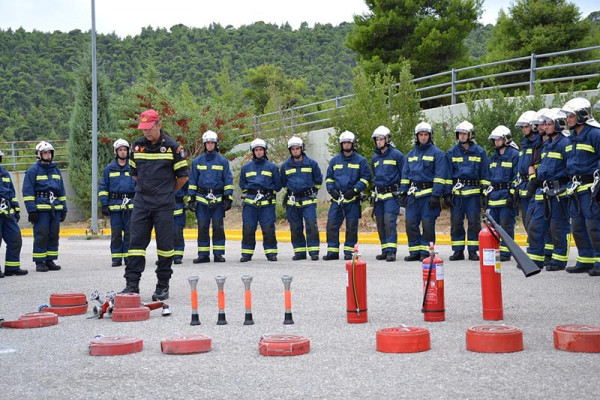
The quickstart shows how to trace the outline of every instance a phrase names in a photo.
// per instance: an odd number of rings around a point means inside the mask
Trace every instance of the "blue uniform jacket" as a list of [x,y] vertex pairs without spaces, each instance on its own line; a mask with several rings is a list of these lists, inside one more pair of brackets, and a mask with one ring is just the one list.
[[536,174],[529,177],[529,166],[534,165],[534,149],[541,149],[542,137],[538,134],[533,134],[530,139],[526,137],[521,143],[519,152],[518,171],[518,176],[521,181],[518,188],[520,197],[526,197],[528,181],[536,177]]
[[554,140],[548,139],[543,149],[541,156],[542,161],[537,171],[537,177],[542,181],[547,180],[552,181],[567,177],[567,163],[566,148],[569,143],[569,139],[563,135],[559,133]]
[[[329,164],[326,175],[326,187],[328,192],[336,188],[342,194],[348,190],[353,188],[358,194],[367,188],[371,178],[371,171],[365,158],[354,151],[350,156],[346,157],[341,152],[333,157]],[[356,201],[357,197],[355,197],[350,200],[344,200],[344,202]]]
[[123,203],[123,198],[117,198],[126,195],[129,200],[125,208],[133,209],[133,198],[135,191],[136,182],[131,175],[131,167],[128,162],[124,166],[120,166],[116,159],[104,168],[102,178],[99,187],[99,198],[102,206],[108,206],[110,210],[116,211],[121,210]]
[[436,147],[433,143],[430,142],[424,145],[417,145],[410,151],[406,157],[407,161],[404,165],[402,175],[400,191],[404,194],[408,192],[411,182],[426,183],[433,183],[433,187],[425,188],[418,188],[414,193],[414,197],[420,197],[428,195],[432,195],[438,197],[444,195],[446,183],[449,178],[449,167],[447,159],[443,151]]
[[[389,146],[386,152],[382,154],[380,149],[376,148],[371,161],[371,165],[374,175],[373,181],[375,187],[384,187],[394,185],[400,185],[401,175],[405,161],[405,157],[401,151],[392,146]],[[384,194],[378,193],[377,198],[380,200],[384,200],[393,196],[392,193],[386,193]]]
[[[243,202],[253,205],[265,205],[274,204],[275,195],[282,187],[282,182],[279,171],[276,165],[263,157],[260,159],[254,159],[242,167],[240,174],[240,180],[239,184],[245,197]],[[263,195],[272,198],[268,199],[263,199],[256,203],[253,201],[258,194],[248,193],[248,190],[261,190]]]
[[490,184],[499,183],[508,183],[509,188],[499,189],[495,189],[491,191],[488,196],[489,199],[488,204],[489,207],[499,207],[506,206],[509,194],[514,193],[515,180],[517,176],[517,172],[519,157],[519,151],[509,146],[502,155],[501,155],[497,149],[491,156],[490,161],[488,178]]
[[[586,124],[578,135],[573,130],[568,138],[570,140],[565,149],[567,156],[567,170],[569,176],[578,175],[593,175],[594,171],[599,168],[600,158],[600,128],[594,127]],[[586,184],[581,184],[577,189],[578,192],[589,189],[592,185],[590,182]]]
[[[50,211],[53,203],[55,210],[60,210],[67,211],[67,206],[64,183],[59,168],[53,163],[45,164],[39,160],[27,170],[24,181],[22,190],[23,198],[28,213],[38,211]],[[53,196],[56,198],[52,204],[49,196]]]
[[13,214],[20,211],[18,201],[16,197],[16,192],[8,171],[0,166],[0,175],[1,179],[0,186],[0,198],[4,199],[10,207],[0,212],[2,214]]
[[489,160],[487,154],[483,148],[472,142],[467,150],[459,143],[447,151],[446,155],[450,168],[448,185],[445,193],[451,193],[457,179],[464,181],[468,181],[479,180],[479,186],[470,184],[453,191],[453,195],[466,196],[480,195],[481,191],[489,186],[489,180],[487,179],[489,168]]
[[[296,193],[305,191],[314,188],[315,195],[318,190],[321,186],[323,181],[323,176],[318,163],[304,154],[300,162],[294,161],[293,157],[289,157],[281,166],[281,172],[282,186],[286,187],[289,193],[295,192]],[[307,199],[308,195],[300,198],[296,198],[294,203],[288,199],[286,204],[302,206],[317,203],[316,197]]]
[[213,194],[215,197],[214,201],[222,203],[223,195],[231,197],[233,190],[233,177],[229,165],[229,161],[217,152],[212,153],[204,153],[194,159],[192,163],[189,180],[188,195],[193,199],[204,204],[208,204],[211,199],[207,199],[208,193],[201,193],[207,189],[216,189],[223,190],[223,194]]

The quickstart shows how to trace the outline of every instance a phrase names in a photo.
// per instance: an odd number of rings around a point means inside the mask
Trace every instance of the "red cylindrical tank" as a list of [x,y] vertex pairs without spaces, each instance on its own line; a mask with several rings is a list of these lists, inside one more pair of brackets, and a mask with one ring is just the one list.
[[[444,269],[443,260],[434,255],[433,265],[431,265],[431,256],[423,260],[422,268],[423,274],[423,279],[424,301],[422,311],[424,314],[424,320],[431,322],[445,321],[444,277]],[[429,281],[429,287],[427,285]]]
[[501,269],[499,243],[497,239],[498,235],[495,231],[493,232],[486,226],[480,231],[479,236],[480,266],[483,313],[483,320],[503,320],[502,292],[501,283]]
[[347,323],[364,323],[368,322],[367,299],[366,262],[359,259],[357,246],[355,246],[353,258],[351,261],[347,261],[346,265],[347,279],[347,285],[346,289],[347,299]]

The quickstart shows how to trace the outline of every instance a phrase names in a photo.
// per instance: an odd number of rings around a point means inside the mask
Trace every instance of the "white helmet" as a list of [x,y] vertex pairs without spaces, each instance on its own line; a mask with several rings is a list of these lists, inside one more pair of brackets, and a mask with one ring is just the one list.
[[0,149],[0,162],[2,162],[2,158],[4,154]]
[[585,124],[588,120],[593,119],[591,112],[591,103],[587,99],[580,97],[569,100],[562,108],[562,110],[567,116],[570,114],[576,114],[576,126],[580,125]]
[[554,132],[559,133],[566,128],[566,114],[559,108],[551,108],[540,117],[545,121],[550,121],[554,122]]
[[533,125],[535,120],[536,120],[536,111],[530,110],[528,110],[521,114],[516,123],[515,122],[515,127],[521,127],[529,125],[531,126]]
[[351,132],[346,130],[347,131],[342,132],[339,137],[339,143],[348,142],[348,141],[354,143],[355,143],[355,134]]
[[506,146],[506,147],[510,146],[518,150],[518,146],[512,141],[512,134],[510,129],[503,125],[498,125],[492,132],[488,138],[492,142],[497,139],[504,139],[504,143],[502,147]]
[[539,110],[536,113],[535,118],[530,122],[536,125],[540,125],[540,124],[544,123],[544,119],[543,121],[542,116],[543,115],[550,110],[547,108],[543,108]]
[[456,126],[455,131],[457,141],[459,137],[459,133],[467,133],[469,136],[469,141],[473,140],[475,133],[473,124],[465,120],[460,123]]
[[415,144],[419,145],[418,137],[418,133],[421,132],[428,132],[429,134],[429,141],[433,143],[433,129],[431,125],[429,123],[425,122],[421,122],[416,125],[414,133],[415,135]]
[[303,143],[302,139],[298,137],[294,136],[288,140],[288,149],[291,149],[291,147],[296,146],[298,146],[302,148],[302,150],[304,150]]
[[262,147],[265,151],[267,150],[267,146],[265,141],[259,138],[257,138],[253,140],[250,145],[250,150],[252,151],[257,147]]
[[209,130],[205,132],[202,137],[203,144],[207,142],[213,142],[218,143],[218,138],[217,134],[213,131],[211,130]]
[[116,154],[117,150],[121,147],[125,147],[128,149],[130,148],[129,143],[125,140],[121,138],[119,139],[117,139],[113,144],[114,153]]
[[373,131],[372,137],[376,142],[376,138],[385,138],[385,142],[389,145],[391,142],[391,134],[390,129],[382,125],[378,127]]
[[40,141],[36,146],[35,149],[35,153],[38,159],[41,159],[41,152],[46,151],[50,151],[52,156],[51,159],[53,159],[54,155],[54,149],[52,145],[48,142],[44,141]]

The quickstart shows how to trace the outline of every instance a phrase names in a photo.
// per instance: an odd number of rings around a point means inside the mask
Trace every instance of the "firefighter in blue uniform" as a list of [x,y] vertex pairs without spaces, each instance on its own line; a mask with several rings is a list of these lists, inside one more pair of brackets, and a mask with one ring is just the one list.
[[204,153],[197,157],[192,163],[188,193],[190,197],[188,204],[190,210],[195,211],[198,224],[198,236],[197,240],[198,246],[198,257],[194,259],[192,263],[203,263],[210,262],[210,243],[209,228],[212,221],[213,234],[212,239],[214,262],[225,262],[225,243],[224,220],[225,213],[232,207],[233,179],[228,160],[218,153],[218,137],[216,133],[209,130],[202,135]]
[[376,260],[396,261],[397,245],[397,218],[400,211],[399,191],[402,170],[405,162],[405,158],[402,152],[393,146],[390,129],[384,126],[378,126],[371,135],[376,147],[371,161],[371,165],[374,175],[373,181],[374,185],[372,196],[374,209],[373,214],[376,220],[378,233],[381,245],[381,254],[377,255]]
[[158,282],[152,300],[166,300],[169,296],[169,283],[172,273],[172,264],[174,253],[174,224],[173,215],[175,207],[175,193],[184,186],[188,179],[188,172],[184,149],[174,140],[162,132],[162,123],[157,112],[153,110],[147,110],[140,114],[140,122],[137,128],[143,131],[144,136],[133,143],[130,164],[132,168],[132,174],[137,181],[135,192],[135,205],[131,217],[130,230],[129,261],[125,269],[126,288],[120,293],[139,293],[139,281],[145,268],[146,258],[146,249],[151,239],[152,228],[155,230],[158,261],[156,272]]
[[542,139],[538,132],[539,131],[535,111],[530,110],[523,112],[515,124],[515,127],[521,128],[524,138],[521,143],[520,148],[518,166],[518,173],[516,185],[516,189],[518,193],[521,215],[524,227],[527,231],[530,216],[528,212],[529,203],[532,195],[528,195],[527,187],[530,180],[535,179],[536,175],[534,167],[534,160],[533,156],[534,150],[538,148],[541,143]]
[[101,204],[101,209],[102,215],[110,217],[111,235],[111,241],[110,246],[112,262],[112,267],[117,267],[122,265],[122,259],[128,264],[128,253],[130,230],[130,215],[133,208],[133,198],[135,194],[135,181],[131,175],[131,167],[128,162],[130,147],[128,142],[123,139],[118,139],[113,144],[115,160],[106,166],[103,171],[103,175],[99,187],[99,197]]
[[600,159],[600,125],[592,116],[590,102],[584,98],[575,98],[570,100],[562,107],[562,111],[567,115],[567,126],[571,130],[570,141],[566,148],[567,158],[567,172],[571,181],[567,192],[569,196],[569,211],[571,218],[572,233],[578,250],[577,265],[565,268],[568,273],[581,273],[586,272],[591,276],[600,276],[600,207],[598,203],[599,197],[598,193],[600,177],[598,170]]
[[349,131],[344,131],[339,135],[340,153],[334,156],[329,164],[326,175],[326,187],[333,200],[329,210],[326,230],[327,244],[327,253],[322,260],[339,260],[339,229],[346,218],[346,236],[344,246],[344,260],[351,260],[358,235],[358,224],[361,213],[360,195],[367,188],[371,178],[371,172],[366,159],[355,151],[355,134]]
[[483,187],[488,187],[487,175],[489,168],[489,161],[485,150],[474,142],[475,133],[473,125],[467,121],[463,121],[456,126],[455,133],[458,142],[455,146],[448,150],[446,154],[450,168],[451,188],[451,243],[454,254],[449,257],[450,261],[464,260],[465,237],[464,220],[466,216],[468,226],[467,233],[467,239],[468,259],[472,261],[479,261],[477,252],[479,245],[478,238],[481,227],[481,209],[480,200]]
[[[323,176],[317,162],[306,155],[304,151],[304,145],[302,139],[298,137],[293,137],[288,140],[288,149],[291,155],[282,165],[280,171],[283,186],[287,189],[283,203],[286,208],[286,219],[290,222],[291,239],[294,250],[293,260],[303,260],[307,258],[306,254],[307,250],[312,261],[319,260],[320,241],[317,223],[317,193],[323,182]],[[306,228],[306,237],[304,233],[304,224]]]
[[[512,140],[512,135],[508,127],[501,125],[493,130],[488,139],[491,140],[496,150],[490,158],[490,163],[488,177],[490,184],[485,191],[487,207],[493,219],[500,224],[503,229],[509,234],[511,238],[514,238],[514,228],[517,211],[515,207],[515,188],[519,155],[518,147]],[[500,248],[501,261],[509,261],[511,256],[507,247],[501,241]]]
[[54,147],[46,141],[40,141],[35,148],[38,161],[26,171],[22,192],[28,215],[28,219],[33,225],[34,238],[33,249],[33,260],[36,265],[36,271],[41,272],[60,270],[62,268],[54,262],[58,257],[60,223],[65,220],[67,213],[67,206],[64,183],[58,166],[52,162],[54,155]]
[[182,261],[184,254],[185,247],[184,230],[186,223],[186,206],[185,201],[187,197],[188,187],[187,181],[186,184],[175,193],[175,209],[173,214],[174,216],[174,249],[173,264],[182,264]]
[[[20,268],[20,255],[22,244],[21,232],[17,222],[20,220],[20,210],[14,186],[7,170],[0,166],[0,245],[2,239],[6,243],[5,266],[5,273],[0,268],[0,277],[26,275],[28,271]],[[0,164],[4,154],[0,150]]]
[[254,253],[256,242],[255,235],[258,224],[260,223],[263,237],[263,248],[268,261],[277,261],[277,243],[275,231],[275,214],[276,194],[283,187],[279,171],[276,165],[267,159],[267,146],[264,140],[257,138],[251,142],[250,149],[252,153],[252,160],[241,168],[239,185],[242,190],[243,204],[242,218],[243,222],[241,256],[240,262],[246,262],[250,261]]
[[[415,145],[406,156],[407,161],[403,167],[400,191],[400,202],[406,209],[405,227],[408,239],[408,249],[410,254],[403,259],[407,261],[421,261],[428,257],[430,249],[429,242],[435,242],[435,222],[441,211],[441,203],[440,198],[444,195],[446,183],[449,178],[449,167],[444,152],[433,144],[433,130],[430,124],[426,122],[421,122],[415,126]],[[422,223],[422,233],[419,227]]]
[[[541,154],[541,163],[537,169],[536,176],[529,184],[529,193],[535,190],[534,203],[527,231],[528,235],[528,247],[527,252],[530,258],[541,268],[545,266],[547,271],[556,271],[565,269],[568,257],[568,248],[570,240],[570,225],[567,206],[566,188],[569,181],[566,166],[566,147],[570,140],[562,133],[566,126],[565,116],[557,107],[543,114],[545,134],[548,138]],[[549,231],[553,246],[553,251],[549,262],[545,262],[545,237]]]

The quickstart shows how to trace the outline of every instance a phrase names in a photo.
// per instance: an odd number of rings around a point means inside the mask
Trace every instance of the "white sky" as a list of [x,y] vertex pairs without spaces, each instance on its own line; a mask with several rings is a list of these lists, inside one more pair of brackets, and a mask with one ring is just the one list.
[[[120,36],[140,34],[142,27],[152,26],[169,28],[174,25],[181,24],[192,27],[204,27],[215,21],[223,26],[231,25],[237,27],[259,21],[278,24],[288,22],[295,29],[304,21],[313,26],[315,22],[337,25],[342,22],[351,22],[354,14],[360,14],[369,11],[363,0],[119,0],[96,0],[96,30],[100,33],[115,33]],[[86,31],[91,29],[91,0],[0,0],[0,28],[5,30],[9,28],[16,29],[22,27],[28,31],[36,30],[46,32],[58,30],[65,32],[75,29]],[[506,10],[513,0],[484,0],[484,12],[480,21],[485,24],[495,23],[500,7]],[[600,10],[600,2],[596,0],[577,0],[571,1],[579,6],[582,16],[586,17],[592,11]]]

